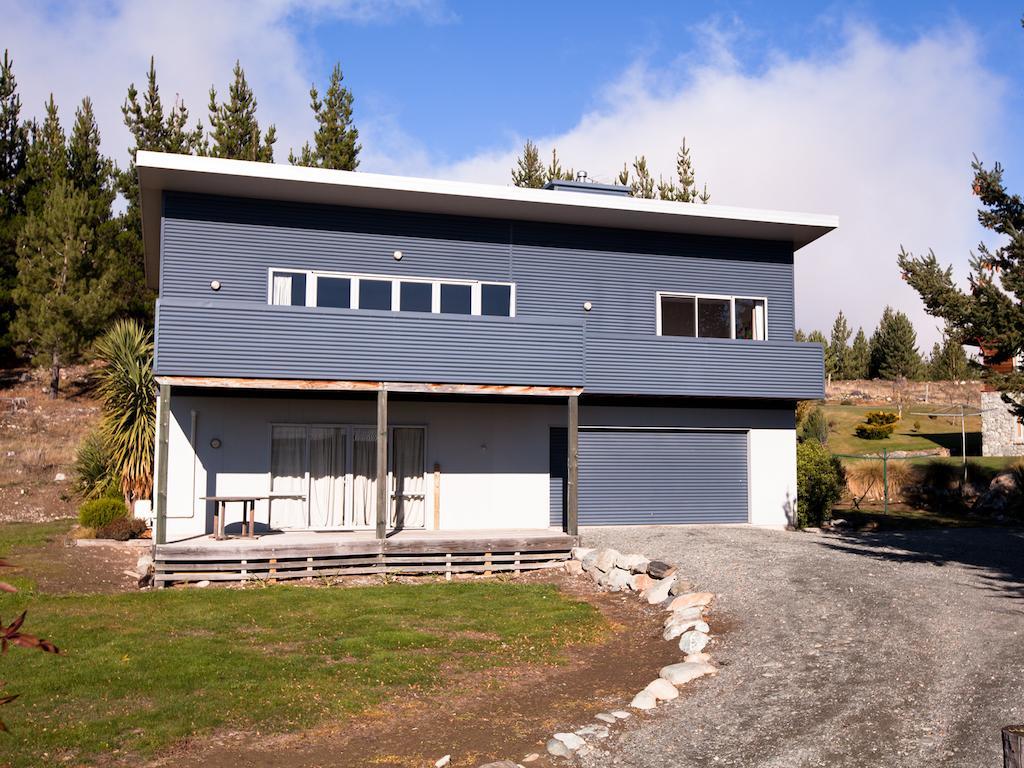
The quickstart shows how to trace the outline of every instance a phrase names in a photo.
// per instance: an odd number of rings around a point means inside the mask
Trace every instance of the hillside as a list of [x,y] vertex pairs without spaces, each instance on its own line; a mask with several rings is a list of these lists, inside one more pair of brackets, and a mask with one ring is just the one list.
[[0,522],[26,521],[37,522],[69,517],[76,511],[71,497],[71,467],[79,440],[97,423],[100,408],[91,393],[92,386],[91,367],[78,366],[65,371],[62,377],[60,397],[50,400],[47,393],[48,372],[23,369],[0,371]]

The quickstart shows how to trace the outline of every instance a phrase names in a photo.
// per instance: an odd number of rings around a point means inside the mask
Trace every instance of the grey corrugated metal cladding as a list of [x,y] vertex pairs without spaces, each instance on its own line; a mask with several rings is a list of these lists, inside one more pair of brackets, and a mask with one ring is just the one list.
[[[798,398],[821,398],[824,389],[821,347],[794,344],[793,255],[790,243],[695,236],[167,193],[162,241],[157,369],[162,374],[460,381],[479,383],[584,384],[591,392]],[[461,318],[267,306],[268,272],[272,267],[450,279],[513,281],[516,286],[516,318]],[[759,296],[767,297],[767,341],[700,340],[656,337],[656,291]],[[214,279],[222,286],[215,294],[209,287]]]

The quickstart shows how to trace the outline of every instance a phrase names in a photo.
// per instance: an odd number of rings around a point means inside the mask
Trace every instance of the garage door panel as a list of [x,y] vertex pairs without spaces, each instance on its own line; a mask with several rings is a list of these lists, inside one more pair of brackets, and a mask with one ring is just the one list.
[[582,430],[579,436],[579,521],[581,525],[710,523],[741,523],[748,521],[747,434],[738,432],[631,430]]

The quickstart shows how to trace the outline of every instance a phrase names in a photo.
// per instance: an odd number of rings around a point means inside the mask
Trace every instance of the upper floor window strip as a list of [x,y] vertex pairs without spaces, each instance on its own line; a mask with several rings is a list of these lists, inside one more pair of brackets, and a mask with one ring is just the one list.
[[765,297],[756,297],[658,292],[656,302],[656,331],[658,335],[705,338],[728,338],[754,340],[766,340],[767,301]]
[[270,304],[281,305],[433,313],[515,317],[515,287],[513,283],[370,275],[350,273],[332,273],[296,270],[271,269],[268,300]]

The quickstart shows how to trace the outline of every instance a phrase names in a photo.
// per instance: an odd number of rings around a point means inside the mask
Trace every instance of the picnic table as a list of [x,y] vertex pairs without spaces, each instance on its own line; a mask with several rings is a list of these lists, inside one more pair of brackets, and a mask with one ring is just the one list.
[[231,503],[242,503],[242,535],[247,538],[254,538],[255,520],[255,505],[257,501],[268,500],[268,529],[271,523],[272,500],[280,499],[305,500],[305,495],[299,494],[264,494],[262,495],[223,495],[205,496],[199,497],[204,500],[214,502],[218,505],[214,518],[214,538],[220,540],[230,538],[224,533],[226,512],[226,504]]

